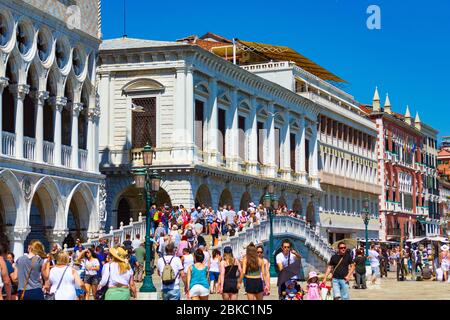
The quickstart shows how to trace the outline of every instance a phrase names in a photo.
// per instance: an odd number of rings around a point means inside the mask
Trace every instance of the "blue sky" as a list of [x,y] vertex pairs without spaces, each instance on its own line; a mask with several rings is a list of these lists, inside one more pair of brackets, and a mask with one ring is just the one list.
[[[388,91],[394,112],[404,113],[408,103],[413,117],[418,110],[422,120],[440,131],[439,136],[450,135],[450,0],[420,0],[334,0],[222,1],[201,0],[195,1],[163,1],[127,0],[127,31],[128,37],[172,41],[191,34],[201,35],[209,31],[231,38],[289,46],[349,82],[344,88],[362,103],[371,103],[375,86],[378,86],[384,104],[384,96]],[[103,29],[104,39],[119,37],[123,35],[123,0],[103,0]],[[377,4],[381,9],[381,30],[369,30],[366,25],[368,5]]]

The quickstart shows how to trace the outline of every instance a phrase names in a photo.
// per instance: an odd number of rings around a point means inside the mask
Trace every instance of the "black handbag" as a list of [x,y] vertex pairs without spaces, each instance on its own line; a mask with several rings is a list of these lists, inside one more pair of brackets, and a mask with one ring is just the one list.
[[44,300],[56,300],[55,297],[56,294],[59,289],[63,279],[66,272],[69,267],[66,267],[60,280],[56,289],[54,293],[48,293],[44,294]]
[[96,295],[96,300],[105,300],[106,293],[108,289],[109,282],[110,276],[110,264],[109,266],[109,270],[108,279],[105,286],[104,285],[101,289],[97,290]]

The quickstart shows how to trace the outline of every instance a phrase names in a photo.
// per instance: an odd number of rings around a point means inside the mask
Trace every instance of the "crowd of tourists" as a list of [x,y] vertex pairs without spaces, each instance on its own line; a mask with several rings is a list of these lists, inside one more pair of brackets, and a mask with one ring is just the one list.
[[[247,300],[261,300],[270,295],[271,290],[269,257],[264,257],[264,245],[251,243],[239,252],[235,252],[228,246],[221,251],[215,248],[220,237],[231,236],[245,228],[258,224],[268,217],[265,208],[250,203],[248,209],[235,212],[232,206],[224,206],[215,211],[210,207],[202,205],[188,211],[184,207],[152,206],[151,213],[153,224],[151,242],[156,255],[152,265],[161,281],[161,296],[163,300],[207,300],[212,295],[220,295],[223,300],[236,300],[242,292]],[[72,250],[64,250],[56,243],[47,254],[42,243],[36,240],[30,242],[24,255],[16,259],[13,253],[8,251],[6,244],[0,244],[0,286],[2,293],[0,299],[15,300],[129,300],[137,297],[136,284],[143,281],[146,257],[145,243],[138,233],[132,238],[128,233],[122,243],[117,236],[110,243],[106,238],[100,239],[98,245],[85,248],[79,238]],[[274,255],[277,280],[278,298],[282,300],[349,300],[349,282],[354,279],[354,289],[367,289],[367,283],[376,284],[378,279],[388,275],[388,271],[396,271],[398,281],[435,279],[441,281],[449,281],[450,255],[447,244],[441,246],[438,254],[433,246],[413,245],[402,249],[398,246],[390,248],[373,244],[366,255],[364,247],[348,248],[346,242],[339,242],[336,253],[331,257],[324,275],[311,271],[306,276],[302,274],[301,255],[295,251],[291,242],[285,239]],[[282,207],[275,211],[277,215],[298,216],[292,210]],[[366,279],[366,262],[371,268],[370,279]],[[307,281],[302,286],[300,281]]]

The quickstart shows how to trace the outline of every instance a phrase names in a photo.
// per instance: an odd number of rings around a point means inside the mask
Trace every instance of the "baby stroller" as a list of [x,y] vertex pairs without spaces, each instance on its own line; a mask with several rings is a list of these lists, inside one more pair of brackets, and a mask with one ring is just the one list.
[[296,279],[291,279],[284,283],[285,288],[282,291],[280,296],[280,300],[303,300],[304,294],[304,292],[300,285],[297,281]]

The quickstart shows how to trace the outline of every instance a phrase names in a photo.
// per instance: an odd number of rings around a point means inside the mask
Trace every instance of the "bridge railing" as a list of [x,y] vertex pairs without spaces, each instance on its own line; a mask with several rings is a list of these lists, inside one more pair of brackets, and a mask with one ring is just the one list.
[[[328,244],[326,239],[321,237],[304,219],[287,216],[275,216],[273,222],[274,236],[286,235],[287,237],[292,236],[304,239],[305,245],[308,247],[324,260],[328,261],[333,253],[332,249]],[[227,246],[231,246],[234,252],[238,253],[251,242],[260,243],[268,241],[270,234],[270,224],[269,220],[262,220],[259,224],[255,224],[251,227],[244,228],[241,232],[237,232],[234,236],[230,236],[225,240],[220,242],[216,248],[220,250]],[[121,221],[119,229],[114,230],[111,226],[110,232],[91,239],[82,246],[87,247],[98,245],[101,239],[106,239],[111,245],[116,236],[122,244],[128,234],[134,239],[136,234],[143,236],[146,234],[146,225],[144,217],[139,212],[139,218],[136,223],[131,218],[129,225],[125,225]],[[74,249],[65,247],[66,250],[71,251]]]
[[[327,242],[325,238],[320,237],[316,230],[312,228],[302,219],[285,216],[274,217],[273,224],[274,237],[282,235],[287,237],[292,236],[304,239],[306,247],[308,247],[324,260],[328,261],[333,253],[333,250]],[[251,242],[254,242],[255,244],[265,242],[269,240],[270,230],[270,222],[266,220],[258,224],[248,228],[244,228],[242,231],[231,237],[219,243],[216,248],[220,250],[227,246],[231,246],[234,252],[239,252]]]

